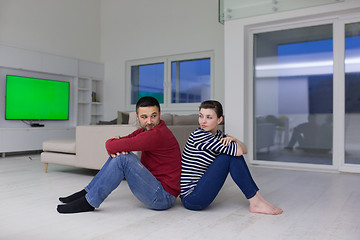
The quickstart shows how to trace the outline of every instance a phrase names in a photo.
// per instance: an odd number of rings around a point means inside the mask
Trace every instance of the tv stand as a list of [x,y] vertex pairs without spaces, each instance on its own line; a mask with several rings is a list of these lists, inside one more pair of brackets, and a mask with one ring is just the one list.
[[53,139],[75,139],[75,127],[28,127],[26,128],[0,128],[0,153],[4,153],[1,155],[4,156],[6,152],[18,152],[23,151],[42,150],[42,142]]
[[44,127],[44,124],[36,123],[31,123],[30,126],[33,127]]

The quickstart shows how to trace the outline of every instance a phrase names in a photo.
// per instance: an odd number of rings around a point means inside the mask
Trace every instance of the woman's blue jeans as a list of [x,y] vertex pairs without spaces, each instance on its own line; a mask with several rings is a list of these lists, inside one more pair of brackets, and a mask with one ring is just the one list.
[[132,192],[145,206],[152,209],[163,210],[172,207],[175,202],[176,198],[165,190],[160,182],[152,174],[146,167],[142,165],[139,158],[134,153],[130,153],[125,155],[123,154],[114,158],[109,157],[109,158],[102,168],[93,179],[85,188],[87,192],[86,197],[87,200],[93,207],[98,208],[100,205],[108,196],[121,182],[125,177]]
[[224,154],[218,156],[199,180],[194,190],[188,195],[183,198],[182,202],[185,208],[192,210],[200,210],[204,209],[210,205],[213,201],[222,187],[226,179],[229,172],[231,176],[234,181],[244,194],[247,199],[249,199],[255,196],[258,190],[259,190],[252,177],[243,156],[238,156],[236,157]]

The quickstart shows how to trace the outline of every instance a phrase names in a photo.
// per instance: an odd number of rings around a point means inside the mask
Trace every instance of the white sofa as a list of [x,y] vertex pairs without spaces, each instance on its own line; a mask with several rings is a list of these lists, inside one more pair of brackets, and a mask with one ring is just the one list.
[[[106,140],[115,136],[125,136],[136,130],[138,127],[133,120],[133,116],[130,116],[128,124],[105,125],[76,126],[76,140],[52,140],[43,142],[43,151],[41,154],[41,160],[44,164],[44,169],[47,173],[48,164],[58,164],[98,170],[102,167],[108,157],[105,147]],[[180,150],[182,151],[191,132],[198,128],[198,119],[197,114],[181,116],[181,115],[166,114],[161,116],[162,118],[173,133],[177,140],[180,146]],[[221,129],[223,130],[223,125],[221,125]]]
[[43,142],[43,151],[41,154],[41,160],[44,164],[44,170],[47,171],[48,165],[50,163],[73,166],[92,169],[100,169],[108,158],[108,155],[104,145],[106,140],[115,136],[122,136],[127,135],[137,129],[135,126],[127,125],[111,125],[105,126],[92,125],[88,126],[76,126],[76,140],[51,140]]

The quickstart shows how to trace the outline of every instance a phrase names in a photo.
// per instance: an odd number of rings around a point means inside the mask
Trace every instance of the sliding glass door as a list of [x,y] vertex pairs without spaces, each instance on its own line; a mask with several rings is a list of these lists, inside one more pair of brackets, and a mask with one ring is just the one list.
[[360,21],[345,20],[340,17],[332,20],[305,26],[298,24],[293,27],[282,28],[277,25],[273,30],[268,26],[262,30],[258,28],[251,33],[253,69],[251,75],[253,80],[251,85],[252,93],[252,127],[253,145],[252,153],[254,162],[275,164],[294,165],[305,165],[309,167],[334,169],[353,168],[355,172],[360,171]]
[[269,161],[289,162],[332,165],[332,133],[333,105],[333,39],[332,24],[322,25],[254,34],[254,41],[254,151],[254,159]]
[[345,164],[360,164],[360,22],[345,24]]

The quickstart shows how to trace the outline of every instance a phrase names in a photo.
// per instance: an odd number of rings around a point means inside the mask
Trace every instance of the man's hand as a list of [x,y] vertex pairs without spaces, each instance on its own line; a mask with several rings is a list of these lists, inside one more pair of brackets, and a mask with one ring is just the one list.
[[[113,158],[114,158],[120,155],[120,153],[124,154],[125,155],[126,155],[130,152],[128,152],[122,151],[124,152],[118,152],[114,154],[109,155]],[[111,139],[119,139],[122,137],[118,136],[116,136]]]
[[126,155],[130,153],[128,152],[122,151],[124,152],[119,153],[121,152],[114,153],[116,154],[113,154],[109,155],[113,158],[118,157],[116,156],[120,156],[120,154]]

